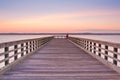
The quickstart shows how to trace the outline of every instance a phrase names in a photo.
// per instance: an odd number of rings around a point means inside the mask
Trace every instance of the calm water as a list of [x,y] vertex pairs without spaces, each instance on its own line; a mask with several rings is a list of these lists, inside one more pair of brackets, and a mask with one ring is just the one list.
[[38,38],[52,36],[50,35],[0,35],[0,43],[8,42],[13,41],[22,40],[27,39]]
[[85,38],[97,40],[105,41],[109,42],[120,43],[120,35],[72,35],[70,36],[76,37]]
[[[69,35],[75,37],[76,37],[80,38],[78,37],[91,39],[97,40],[108,41],[109,42],[120,43],[120,35]],[[20,40],[27,39],[38,38],[52,36],[50,35],[0,35],[0,43],[7,42]]]

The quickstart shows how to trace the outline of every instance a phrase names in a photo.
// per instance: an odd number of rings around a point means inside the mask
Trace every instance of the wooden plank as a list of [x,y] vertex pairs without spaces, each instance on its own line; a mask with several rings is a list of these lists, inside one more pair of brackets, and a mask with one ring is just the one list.
[[38,52],[34,54],[24,61],[16,66],[17,67],[12,68],[12,69],[2,76],[1,76],[0,80],[120,80],[120,75],[116,72],[110,69],[98,61],[94,58],[90,56],[90,55],[86,53],[82,50],[77,47],[73,44],[71,43],[66,39],[54,39],[48,43],[49,44],[38,51]]

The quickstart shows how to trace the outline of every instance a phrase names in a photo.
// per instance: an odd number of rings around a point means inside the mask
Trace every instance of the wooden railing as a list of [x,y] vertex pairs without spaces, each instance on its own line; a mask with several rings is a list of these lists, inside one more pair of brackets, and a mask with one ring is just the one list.
[[120,44],[114,43],[103,41],[89,39],[81,38],[69,37],[69,40],[76,44],[78,45],[76,46],[78,46],[91,55],[96,58],[103,63],[116,71],[120,73]]
[[24,40],[9,42],[5,43],[1,43],[0,46],[0,74],[4,73],[9,67],[10,69],[12,65],[16,64],[16,62],[29,55],[33,53],[38,50],[38,49],[44,45],[54,37],[47,37],[45,38],[40,38],[32,39]]

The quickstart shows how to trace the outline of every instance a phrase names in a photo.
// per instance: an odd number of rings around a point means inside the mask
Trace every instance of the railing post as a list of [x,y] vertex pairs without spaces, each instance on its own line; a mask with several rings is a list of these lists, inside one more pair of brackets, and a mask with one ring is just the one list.
[[34,47],[35,47],[34,43],[35,45],[34,41],[31,42],[33,42],[32,46],[33,45],[33,52],[35,48]]
[[15,45],[14,48],[14,53],[16,56],[15,55],[14,60],[18,60],[16,59],[18,58],[16,54],[17,54],[17,45]]
[[24,47],[22,46],[24,46],[22,42],[21,47],[21,53],[22,51],[21,56],[24,56],[23,50],[24,52]]
[[96,53],[96,43],[94,43],[94,51],[93,49],[95,55]]
[[38,49],[38,41],[37,40],[35,41],[36,45],[35,43],[36,49]]
[[35,39],[35,51],[37,48],[37,43]]
[[84,40],[83,45],[84,49],[86,49],[86,40]]
[[[105,46],[105,50],[106,48],[105,53],[107,55],[108,55],[108,51],[106,50],[108,50],[108,46],[106,44]],[[105,60],[108,60],[108,58],[109,57],[105,56]]]
[[89,41],[87,41],[87,50],[89,50]]
[[30,52],[32,52],[32,44],[30,40]]
[[92,42],[90,42],[90,52],[92,52]]
[[[8,50],[9,52],[9,47],[5,47],[5,59],[9,57]],[[9,64],[9,59],[5,61],[5,66]]]
[[26,42],[26,54],[28,54],[28,42]]
[[98,48],[99,52],[98,53],[99,57],[101,57],[101,44],[99,44],[99,50]]
[[[117,54],[115,54],[119,51],[118,50],[117,48],[114,48],[114,52],[117,52],[115,53],[114,54],[114,58],[117,59]],[[117,65],[117,61],[115,60],[113,60],[113,62],[116,66]]]

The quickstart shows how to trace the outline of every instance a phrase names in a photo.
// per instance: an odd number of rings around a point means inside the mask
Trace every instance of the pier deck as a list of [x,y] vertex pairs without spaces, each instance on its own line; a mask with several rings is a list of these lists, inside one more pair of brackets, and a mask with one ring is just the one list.
[[35,53],[31,56],[25,60],[21,63],[20,63],[5,74],[4,75],[0,77],[0,80],[120,80],[120,76],[118,73],[107,67],[97,60],[85,52],[81,49],[77,47],[66,39],[53,39],[44,47],[39,50],[39,51]]

